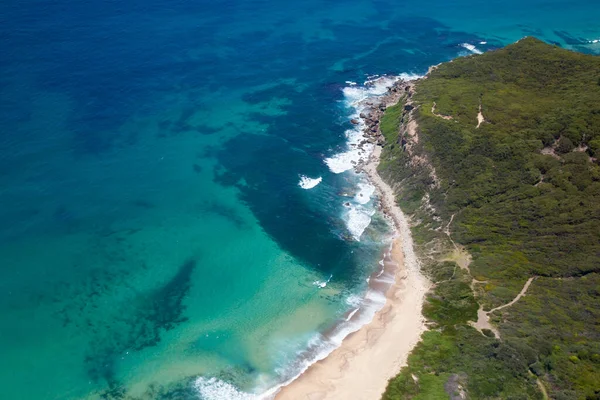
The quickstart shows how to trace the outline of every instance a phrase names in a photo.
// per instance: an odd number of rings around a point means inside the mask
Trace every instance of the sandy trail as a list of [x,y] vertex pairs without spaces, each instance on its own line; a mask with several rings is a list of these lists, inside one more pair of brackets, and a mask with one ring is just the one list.
[[485,122],[485,119],[482,113],[482,106],[480,102],[479,109],[477,117],[478,123],[476,127],[477,128],[479,128],[482,123]]
[[524,286],[517,296],[511,301],[503,305],[497,307],[487,312],[483,308],[482,304],[478,310],[478,319],[474,322],[470,322],[471,326],[478,330],[482,333],[482,329],[487,329],[493,332],[496,338],[500,338],[500,334],[497,328],[490,323],[489,319],[489,315],[498,310],[514,305],[521,297],[525,295],[530,286],[533,281],[538,276],[534,276],[529,278],[526,282]]
[[406,363],[408,355],[419,340],[422,333],[425,329],[425,320],[421,313],[425,295],[429,287],[429,283],[422,275],[414,252],[408,221],[395,202],[394,192],[381,178],[376,171],[381,151],[381,147],[376,147],[364,169],[379,192],[384,212],[393,220],[398,232],[393,244],[390,256],[395,281],[386,292],[386,303],[382,309],[376,313],[372,321],[344,339],[340,347],[335,350],[326,358],[314,364],[303,374],[280,391],[276,397],[277,400],[338,400],[342,399],[365,400],[379,400],[385,390],[388,380],[396,375]]
[[520,292],[513,300],[508,303],[501,306],[495,308],[489,311],[488,314],[490,314],[498,310],[511,306],[517,302],[523,295],[525,295],[529,287],[532,282],[536,277],[536,276],[529,278]]

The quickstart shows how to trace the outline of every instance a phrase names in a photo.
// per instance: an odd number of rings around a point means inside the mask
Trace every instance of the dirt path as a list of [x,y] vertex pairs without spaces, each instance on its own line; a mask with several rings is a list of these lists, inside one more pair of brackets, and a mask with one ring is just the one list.
[[489,321],[489,315],[494,312],[513,305],[524,295],[525,295],[529,287],[533,280],[537,278],[537,276],[529,278],[520,292],[513,300],[508,303],[501,306],[495,308],[487,312],[483,310],[483,306],[481,305],[478,311],[478,317],[476,322],[471,322],[471,327],[472,326],[483,334],[482,329],[487,329],[493,332],[496,338],[500,338],[499,332]]
[[476,127],[477,128],[479,128],[482,123],[485,122],[485,119],[482,113],[482,107],[481,102],[479,106],[479,111],[477,117],[478,123]]
[[489,311],[488,314],[492,313],[498,310],[511,306],[517,302],[523,295],[525,295],[529,287],[532,282],[536,277],[536,276],[529,278],[520,292],[512,301],[504,305],[495,308]]
[[435,110],[436,104],[434,101],[432,107],[431,111],[434,116],[444,119],[448,120],[452,120],[453,118],[452,116],[448,116],[436,113]]

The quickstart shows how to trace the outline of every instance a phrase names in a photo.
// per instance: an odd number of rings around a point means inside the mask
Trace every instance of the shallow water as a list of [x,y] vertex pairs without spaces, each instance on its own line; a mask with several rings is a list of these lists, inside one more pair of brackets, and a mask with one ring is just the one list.
[[384,248],[389,229],[374,208],[374,199],[363,178],[345,169],[353,101],[366,93],[361,84],[374,74],[424,73],[428,66],[477,51],[488,51],[530,34],[586,53],[600,51],[600,31],[596,22],[600,7],[596,1],[492,1],[483,5],[470,1],[425,3],[378,1],[276,3],[260,1],[170,1],[74,2],[40,0],[2,2],[0,85],[0,354],[0,390],[6,399],[71,399],[148,394],[148,398],[198,398],[197,377],[219,378],[205,385],[204,398],[221,398],[229,391],[262,391],[298,371],[297,355],[320,339],[318,332],[331,328],[361,296]]

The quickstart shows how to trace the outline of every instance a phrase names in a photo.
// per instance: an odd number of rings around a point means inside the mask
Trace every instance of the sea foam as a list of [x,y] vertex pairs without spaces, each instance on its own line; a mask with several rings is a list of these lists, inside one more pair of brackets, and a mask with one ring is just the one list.
[[[384,295],[376,292],[370,287],[364,298],[354,295],[349,296],[347,300],[348,304],[354,306],[345,319],[344,322],[336,326],[330,331],[326,333],[317,333],[309,340],[306,350],[298,351],[296,361],[290,365],[278,370],[278,374],[283,377],[287,377],[286,381],[276,387],[270,389],[266,394],[276,393],[279,388],[292,381],[299,376],[313,364],[325,358],[333,351],[340,346],[343,340],[350,334],[357,331],[363,326],[373,320],[375,313],[384,306],[386,299]],[[269,399],[268,394],[267,397],[262,397],[259,399]],[[242,397],[238,399],[247,400]]]
[[354,200],[355,201],[360,204],[367,204],[370,200],[375,191],[375,187],[369,183],[365,181],[366,182],[362,182],[358,183],[359,192],[355,195]]
[[[353,170],[355,166],[369,157],[374,148],[374,144],[368,143],[363,135],[363,131],[366,123],[360,118],[360,114],[373,105],[367,104],[369,100],[383,95],[399,80],[413,80],[423,77],[420,75],[403,73],[397,76],[371,76],[360,86],[351,81],[347,82],[348,86],[343,88],[344,104],[350,111],[348,118],[354,120],[355,124],[352,129],[345,130],[346,143],[344,150],[324,160],[331,172],[338,174]],[[342,215],[348,231],[354,240],[359,241],[365,230],[371,224],[371,218],[375,212],[374,205],[370,203],[376,188],[363,176],[358,174],[357,191],[351,202],[345,201],[344,204],[346,209]]]
[[332,172],[338,174],[350,170],[361,160],[369,156],[373,149],[373,145],[369,143],[364,143],[362,149],[357,146],[364,140],[362,132],[364,128],[364,123],[359,118],[360,113],[364,111],[367,106],[364,100],[385,94],[392,85],[399,80],[413,80],[423,77],[420,75],[408,73],[403,73],[397,76],[373,76],[366,80],[362,86],[358,86],[354,82],[348,81],[348,86],[343,89],[344,103],[346,107],[353,109],[353,113],[348,118],[358,120],[358,124],[344,133],[346,138],[346,150],[336,154],[323,160]]
[[351,206],[348,211],[346,225],[347,223],[347,228],[355,240],[359,241],[364,231],[369,225],[371,221],[371,218],[375,211],[373,208],[367,208],[360,205],[355,206]]
[[301,188],[306,189],[311,189],[315,187],[322,181],[322,177],[315,178],[311,178],[304,175],[300,175],[300,180],[298,184]]
[[266,398],[266,395],[256,395],[239,391],[236,387],[228,383],[215,378],[210,378],[198,377],[194,383],[194,387],[198,392],[203,400],[221,400],[225,399],[232,400],[257,400]]
[[323,281],[317,280],[313,282],[313,285],[318,287],[321,288],[325,288],[327,285],[331,280],[333,276],[334,275],[330,275],[328,279],[325,281]]
[[484,53],[473,45],[468,43],[462,43],[461,46],[466,49],[470,51],[475,54],[482,54]]
[[[350,170],[362,159],[368,157],[373,149],[373,145],[369,143],[364,143],[361,149],[358,145],[364,140],[362,132],[364,128],[364,123],[359,119],[359,123],[351,129],[345,131],[346,143],[346,150],[336,154],[324,160],[326,164],[332,172],[338,174]],[[359,86],[353,83],[343,89],[344,103],[347,107],[352,108],[354,112],[350,116],[351,119],[358,119],[360,114],[365,108],[364,101],[370,97],[377,96],[384,94],[400,77],[376,77],[366,81],[363,86]]]

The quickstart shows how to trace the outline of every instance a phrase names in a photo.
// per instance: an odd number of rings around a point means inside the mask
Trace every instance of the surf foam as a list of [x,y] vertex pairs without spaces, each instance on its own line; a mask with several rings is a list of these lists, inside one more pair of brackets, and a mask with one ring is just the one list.
[[473,45],[468,43],[462,43],[461,46],[466,49],[470,51],[475,54],[482,54],[484,53]]
[[402,73],[397,76],[373,76],[368,78],[362,86],[357,86],[354,82],[348,81],[348,86],[342,89],[344,100],[344,105],[349,108],[353,109],[353,113],[348,118],[358,120],[358,124],[345,132],[346,140],[346,150],[336,154],[324,160],[326,164],[332,172],[338,174],[350,170],[361,160],[369,156],[373,149],[373,145],[369,143],[363,143],[362,150],[358,145],[364,141],[362,134],[365,124],[358,116],[369,106],[365,103],[367,99],[380,96],[386,93],[391,86],[399,80],[413,80],[423,77],[420,75],[409,73]]
[[[397,76],[373,76],[368,78],[361,87],[348,80],[348,86],[343,88],[344,104],[351,112],[348,118],[354,120],[355,124],[352,129],[345,130],[346,143],[345,150],[323,160],[332,173],[338,174],[353,170],[355,166],[369,157],[374,148],[374,144],[368,143],[363,134],[365,123],[359,115],[373,104],[367,100],[376,98],[387,93],[390,87],[400,80],[414,80],[422,77],[421,75],[404,73]],[[363,233],[371,222],[371,218],[375,211],[370,203],[375,189],[365,178],[360,175],[357,185],[358,190],[351,202],[344,201],[346,210],[342,216],[349,232],[355,240],[359,241]]]
[[329,275],[331,276],[325,281],[322,281],[318,280],[314,281],[313,284],[314,285],[320,288],[325,288],[327,285],[331,280],[333,275]]
[[315,178],[311,178],[309,177],[304,175],[300,175],[300,180],[298,184],[300,187],[307,190],[316,187],[322,181],[322,177]]
[[265,399],[266,395],[257,395],[239,391],[236,387],[228,383],[215,378],[210,378],[198,377],[194,383],[194,387],[198,392],[203,400],[221,400],[225,399],[232,400],[254,400]]
[[348,230],[356,241],[360,241],[360,237],[361,237],[364,231],[370,224],[372,215],[376,212],[373,208],[369,209],[359,205],[357,206],[351,206],[348,211],[347,216],[346,224]]
[[359,192],[355,195],[354,199],[357,203],[362,204],[366,204],[371,200],[371,196],[373,195],[375,191],[375,187],[366,181],[358,183]]

